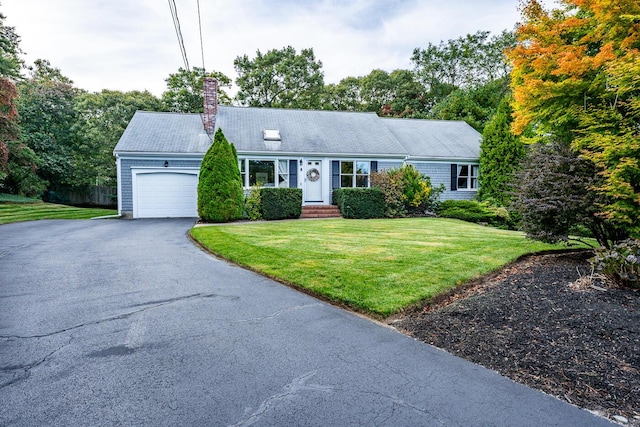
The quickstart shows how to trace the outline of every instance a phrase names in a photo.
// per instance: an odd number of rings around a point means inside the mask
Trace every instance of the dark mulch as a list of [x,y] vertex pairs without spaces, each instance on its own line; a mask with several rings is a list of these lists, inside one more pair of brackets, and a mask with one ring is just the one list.
[[608,417],[623,416],[629,420],[627,425],[640,426],[640,295],[634,290],[617,288],[603,279],[591,278],[588,261],[589,253],[577,253],[542,255],[528,257],[454,292],[430,305],[416,309],[391,322],[393,326],[423,341],[496,371],[514,380]]

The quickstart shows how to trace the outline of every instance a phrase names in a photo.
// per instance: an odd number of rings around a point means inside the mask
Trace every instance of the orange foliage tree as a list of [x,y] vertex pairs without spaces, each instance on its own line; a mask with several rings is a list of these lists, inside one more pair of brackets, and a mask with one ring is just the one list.
[[593,161],[602,180],[593,190],[604,196],[596,214],[635,237],[640,237],[640,100],[640,3],[636,0],[561,0],[559,8],[549,11],[545,10],[537,0],[525,0],[521,5],[523,20],[516,32],[518,44],[506,54],[513,64],[512,81],[514,116],[513,131],[519,135],[528,127],[533,128],[539,142],[551,139],[563,141],[583,157]]

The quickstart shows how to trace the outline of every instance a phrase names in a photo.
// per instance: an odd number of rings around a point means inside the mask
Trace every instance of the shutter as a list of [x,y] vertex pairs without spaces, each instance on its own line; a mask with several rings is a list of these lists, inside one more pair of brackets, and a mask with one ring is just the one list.
[[456,164],[451,164],[451,191],[457,191],[457,171],[458,165]]
[[340,162],[336,160],[332,161],[332,189],[340,188]]
[[376,161],[371,161],[370,164],[370,171],[373,172],[377,172],[378,170],[378,162]]
[[297,188],[298,186],[298,164],[297,160],[290,160],[289,163],[289,187],[292,188]]

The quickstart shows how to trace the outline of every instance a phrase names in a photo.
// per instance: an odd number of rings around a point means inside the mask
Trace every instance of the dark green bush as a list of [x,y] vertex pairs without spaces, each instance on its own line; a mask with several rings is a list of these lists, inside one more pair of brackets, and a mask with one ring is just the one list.
[[301,214],[302,204],[302,189],[296,188],[270,188],[265,187],[260,189],[260,195],[262,206],[262,218],[266,220],[291,219],[299,218]]
[[212,222],[226,222],[241,219],[243,214],[244,195],[238,163],[232,146],[219,128],[215,135],[213,144],[206,153],[201,165],[198,186],[198,215],[203,221]]
[[640,287],[640,240],[631,239],[627,239],[617,243],[610,249],[603,247],[595,251],[595,257],[590,260],[593,269],[608,276],[616,282],[622,285],[636,288]]
[[344,218],[360,219],[377,218],[381,218],[385,216],[385,200],[383,192],[378,188],[341,188],[334,190],[333,196],[335,203],[339,206],[341,213]]
[[509,211],[505,208],[501,207],[494,207],[487,204],[471,200],[447,200],[440,203],[436,210],[437,215],[441,217],[458,219],[475,223],[483,223],[502,228],[512,228],[513,224]]

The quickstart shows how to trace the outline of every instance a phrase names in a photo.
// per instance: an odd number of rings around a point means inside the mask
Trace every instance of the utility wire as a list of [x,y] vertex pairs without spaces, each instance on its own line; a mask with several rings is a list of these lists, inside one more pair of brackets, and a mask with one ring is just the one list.
[[182,34],[179,20],[176,7],[175,0],[168,0],[169,5],[176,33],[178,40],[179,46],[185,67],[186,71],[189,72],[191,71],[189,64]]
[[[181,53],[187,75],[191,72],[184,43],[179,21],[175,0],[168,0],[169,5]],[[198,18],[200,34],[201,51],[203,67],[203,79],[205,75],[204,64],[204,54],[201,22],[200,15],[200,2],[197,0],[198,12]],[[195,86],[195,81],[188,79],[191,83],[193,94],[198,92]],[[204,125],[204,115],[200,114],[203,125]],[[211,136],[207,133],[210,141],[213,141]]]
[[204,52],[203,44],[202,27],[201,21],[200,4],[200,0],[197,0],[198,21],[199,27],[200,42],[201,48],[202,65],[203,73],[203,79],[206,75],[205,67]]

